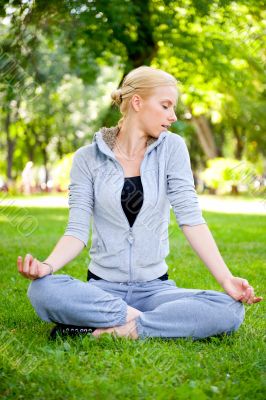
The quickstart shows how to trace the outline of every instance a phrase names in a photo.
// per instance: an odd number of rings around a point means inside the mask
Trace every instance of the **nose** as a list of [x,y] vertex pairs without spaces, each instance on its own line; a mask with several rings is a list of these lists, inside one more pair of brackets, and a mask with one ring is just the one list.
[[172,122],[175,122],[177,119],[175,112],[174,111],[170,118],[171,123]]

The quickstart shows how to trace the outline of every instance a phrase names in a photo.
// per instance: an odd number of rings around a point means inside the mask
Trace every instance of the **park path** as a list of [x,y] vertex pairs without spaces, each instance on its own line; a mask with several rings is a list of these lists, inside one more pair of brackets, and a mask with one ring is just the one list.
[[240,214],[262,214],[266,215],[266,198],[256,199],[252,199],[235,198],[230,196],[220,197],[222,196],[198,195],[200,205],[203,210],[208,211],[227,213]]
[[[203,195],[198,195],[200,206],[202,210],[207,211],[238,214],[255,214],[266,215],[266,198],[256,199],[249,198],[251,199],[236,198],[228,196],[223,197],[219,196]],[[21,198],[12,198],[4,193],[0,193],[0,206],[6,207],[10,206],[23,207],[38,207],[51,208],[49,207],[58,208],[68,208],[68,201],[67,194],[65,195],[32,196]]]

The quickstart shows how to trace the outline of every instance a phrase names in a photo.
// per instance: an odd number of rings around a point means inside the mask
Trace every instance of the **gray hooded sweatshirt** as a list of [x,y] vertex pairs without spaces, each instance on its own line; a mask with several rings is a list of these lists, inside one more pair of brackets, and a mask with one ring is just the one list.
[[145,154],[141,164],[140,171],[144,200],[141,208],[131,228],[121,204],[121,194],[124,184],[124,170],[112,151],[118,131],[118,127],[101,128],[95,135],[91,144],[81,147],[75,152],[70,174],[69,197],[69,221],[64,234],[78,238],[87,246],[90,228],[90,220],[92,224],[92,243],[89,251],[90,257],[89,270],[103,279],[113,282],[141,282],[155,279],[166,273],[168,268],[165,258],[169,253],[169,236],[170,210],[172,206],[178,225],[188,225],[192,226],[206,223],[199,206],[193,178],[188,150],[184,140],[181,136],[165,130],[161,132],[158,138],[149,137]]

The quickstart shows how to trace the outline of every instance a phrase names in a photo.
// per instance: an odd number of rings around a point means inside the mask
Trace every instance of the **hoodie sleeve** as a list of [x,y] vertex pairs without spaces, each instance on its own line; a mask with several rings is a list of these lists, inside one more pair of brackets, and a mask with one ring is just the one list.
[[190,225],[190,226],[207,223],[206,222],[202,215],[201,209],[200,209],[192,172],[189,153],[184,139],[178,135],[174,134],[169,137],[168,146],[168,160],[166,168],[167,180],[167,196],[172,207],[179,227],[183,225]]
[[69,206],[69,220],[64,235],[74,236],[84,242],[85,246],[87,246],[89,236],[90,218],[92,213],[94,202],[93,180],[84,153],[81,147],[74,155],[70,175],[70,183],[68,187],[69,191],[69,198],[68,202]]

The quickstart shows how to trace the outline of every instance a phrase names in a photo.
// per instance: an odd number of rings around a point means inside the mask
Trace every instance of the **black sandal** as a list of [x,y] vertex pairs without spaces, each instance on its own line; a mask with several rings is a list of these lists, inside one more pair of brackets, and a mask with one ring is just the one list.
[[57,323],[52,329],[50,332],[50,334],[49,338],[52,339],[56,339],[57,333],[61,336],[69,336],[73,337],[74,336],[81,335],[85,336],[89,334],[90,334],[98,328],[96,328],[79,326],[62,324],[61,323]]

